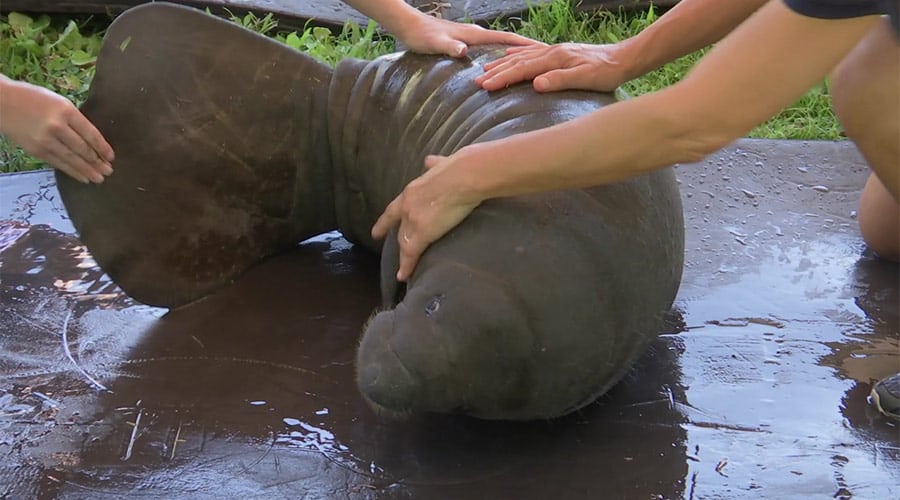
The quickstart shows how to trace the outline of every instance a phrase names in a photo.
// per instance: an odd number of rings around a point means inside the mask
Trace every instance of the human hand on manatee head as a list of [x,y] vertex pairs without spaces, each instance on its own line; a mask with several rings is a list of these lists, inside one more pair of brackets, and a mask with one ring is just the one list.
[[436,18],[420,11],[402,0],[348,0],[347,3],[378,22],[398,38],[413,52],[429,54],[443,54],[453,57],[462,57],[466,55],[468,45],[488,44],[527,45],[545,45],[540,42],[511,33],[489,30],[477,25],[460,23]]
[[429,245],[443,236],[461,222],[480,204],[481,200],[468,192],[460,182],[465,183],[465,179],[453,174],[454,164],[462,162],[468,151],[464,148],[449,157],[433,155],[425,158],[426,172],[409,183],[404,189],[388,206],[372,228],[372,236],[377,240],[385,238],[391,229],[399,225],[397,236],[399,247],[399,269],[397,275],[397,281],[406,281],[412,274],[419,259]]
[[490,91],[504,88],[522,81],[532,80],[534,89],[538,92],[548,92],[569,89],[589,90],[605,92],[613,91],[620,85],[633,77],[628,72],[621,56],[621,50],[619,44],[607,45],[598,45],[579,43],[565,43],[549,46],[525,46],[508,48],[505,56],[483,66],[486,72],[475,80],[477,84]]
[[8,137],[30,154],[41,159],[79,181],[100,183],[113,172],[111,165],[115,155],[112,148],[92,123],[66,98],[42,87],[10,79],[0,74],[0,133]]

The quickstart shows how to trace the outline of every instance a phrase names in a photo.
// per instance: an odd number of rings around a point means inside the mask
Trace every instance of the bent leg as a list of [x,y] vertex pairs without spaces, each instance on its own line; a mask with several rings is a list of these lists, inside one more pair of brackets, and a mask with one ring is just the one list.
[[831,90],[835,111],[847,135],[856,145],[874,172],[867,183],[861,198],[859,216],[860,228],[867,245],[881,257],[900,261],[900,158],[900,72],[900,45],[886,18],[883,23],[873,30],[839,65],[832,76]]
[[883,258],[896,261],[900,260],[900,205],[876,175],[871,174],[863,191],[860,202],[859,217],[860,230],[867,245],[879,256]]

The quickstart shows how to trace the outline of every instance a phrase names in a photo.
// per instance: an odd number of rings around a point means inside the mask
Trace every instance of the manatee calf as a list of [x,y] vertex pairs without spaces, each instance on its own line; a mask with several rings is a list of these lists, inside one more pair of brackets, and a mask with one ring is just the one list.
[[573,91],[538,95],[526,83],[488,94],[473,83],[483,64],[503,55],[503,47],[472,47],[466,59],[398,53],[371,61],[346,59],[333,70],[298,52],[198,10],[157,2],[128,10],[107,29],[89,99],[83,109],[116,149],[116,173],[100,185],[83,185],[58,174],[59,188],[77,230],[99,264],[133,299],[172,308],[202,297],[233,280],[251,265],[312,235],[337,228],[352,241],[382,254],[383,308],[364,329],[357,357],[358,387],[375,408],[388,413],[459,413],[487,419],[523,420],[561,416],[591,402],[622,377],[661,327],[662,314],[670,308],[679,284],[683,260],[683,225],[680,199],[672,170],[662,170],[621,184],[490,200],[425,252],[407,285],[394,282],[398,259],[395,237],[383,243],[371,240],[369,229],[388,203],[421,171],[426,154],[449,154],[467,145],[553,125],[613,103],[612,95]]

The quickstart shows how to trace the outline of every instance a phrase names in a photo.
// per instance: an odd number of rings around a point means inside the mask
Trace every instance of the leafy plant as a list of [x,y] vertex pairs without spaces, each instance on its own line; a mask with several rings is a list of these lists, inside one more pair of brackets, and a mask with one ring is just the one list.
[[370,20],[368,24],[363,28],[352,22],[345,23],[340,33],[336,35],[329,29],[322,27],[312,27],[308,24],[301,33],[293,32],[276,34],[275,39],[293,48],[304,52],[328,64],[333,66],[342,59],[349,57],[364,59],[371,59],[393,51],[395,47],[393,38],[379,33],[375,22]]
[[101,42],[101,32],[82,32],[89,18],[80,24],[72,18],[61,26],[53,22],[49,16],[43,15],[35,19],[26,15],[13,12],[4,20],[0,20],[0,70],[10,78],[27,81],[50,88],[78,103],[85,98],[94,70],[94,64]]
[[[226,8],[225,10],[231,21],[243,27],[264,35],[267,35],[271,31],[277,27],[278,23],[272,13],[267,13],[262,19],[252,12],[249,12],[242,17],[236,15]],[[207,7],[206,12],[211,14]]]
[[352,22],[345,23],[340,33],[334,34],[331,29],[319,26],[314,26],[308,21],[301,32],[276,30],[278,23],[270,13],[261,19],[251,12],[241,17],[228,12],[231,21],[255,32],[270,36],[276,40],[332,66],[345,57],[369,59],[394,51],[393,38],[379,33],[375,22],[370,20],[364,29],[357,24]]

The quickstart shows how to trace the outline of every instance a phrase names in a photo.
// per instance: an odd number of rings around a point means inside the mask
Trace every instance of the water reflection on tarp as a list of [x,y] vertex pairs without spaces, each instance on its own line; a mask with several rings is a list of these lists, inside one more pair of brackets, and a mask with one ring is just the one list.
[[866,254],[854,225],[855,204],[866,173],[857,157],[838,147],[796,145],[786,156],[760,143],[745,142],[680,173],[688,231],[686,277],[668,328],[623,383],[581,412],[553,421],[509,424],[439,416],[392,423],[375,417],[360,398],[353,382],[353,352],[363,324],[378,305],[377,259],[330,233],[259,265],[232,285],[194,304],[169,312],[133,303],[109,282],[70,232],[47,173],[11,176],[0,182],[0,243],[0,315],[0,493],[13,497],[116,497],[138,494],[169,497],[412,498],[894,498],[900,496],[900,440],[897,425],[874,412],[865,399],[874,381],[900,369],[898,267]]
[[[31,352],[35,367],[4,365],[9,394],[19,401],[35,403],[33,393],[50,394],[62,401],[52,414],[27,416],[46,427],[41,434],[10,438],[25,445],[36,441],[44,451],[43,487],[65,496],[87,491],[112,496],[140,490],[155,495],[259,495],[329,497],[336,495],[460,497],[482,492],[580,496],[597,491],[596,470],[616,468],[619,477],[602,488],[616,494],[680,496],[685,475],[682,417],[672,398],[684,399],[677,382],[676,337],[661,338],[641,370],[605,398],[603,403],[561,420],[523,424],[492,423],[449,417],[431,417],[391,423],[375,417],[358,395],[353,380],[353,350],[362,325],[377,304],[377,258],[354,249],[334,235],[266,262],[247,273],[237,284],[192,305],[166,313],[125,301],[112,309],[80,311],[65,289],[47,289],[23,301],[4,301],[4,307],[37,328],[17,330],[15,352]],[[3,253],[4,262],[14,263],[34,253],[26,243],[54,238],[53,248],[67,248],[73,237],[34,225],[26,238]],[[61,353],[61,317],[71,316],[66,329],[74,362]],[[10,274],[8,284],[32,276]],[[67,253],[72,265],[78,252]]]

